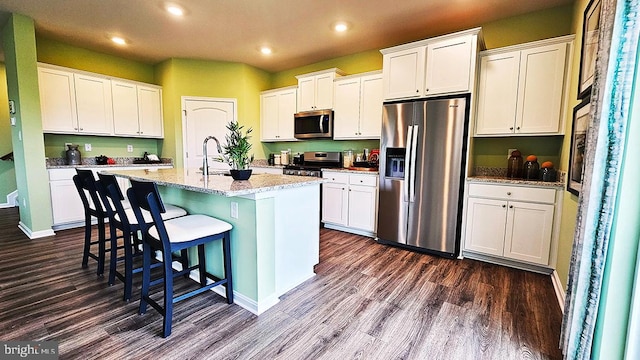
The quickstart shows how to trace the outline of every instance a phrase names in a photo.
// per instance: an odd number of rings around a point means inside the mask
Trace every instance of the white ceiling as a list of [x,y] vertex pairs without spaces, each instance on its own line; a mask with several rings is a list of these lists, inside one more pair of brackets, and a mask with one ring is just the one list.
[[[164,0],[0,0],[0,21],[4,22],[10,13],[19,13],[34,19],[38,35],[96,51],[153,64],[172,57],[240,62],[273,72],[289,69],[328,59],[372,49],[377,49],[478,26],[486,22],[569,3],[574,0],[292,0],[173,0],[187,10],[186,16],[177,19],[164,12]],[[351,23],[351,30],[343,34],[334,33],[330,26],[336,19]],[[107,38],[111,34],[123,36],[131,42],[120,48]],[[257,49],[263,45],[273,46],[274,54],[264,57]]]

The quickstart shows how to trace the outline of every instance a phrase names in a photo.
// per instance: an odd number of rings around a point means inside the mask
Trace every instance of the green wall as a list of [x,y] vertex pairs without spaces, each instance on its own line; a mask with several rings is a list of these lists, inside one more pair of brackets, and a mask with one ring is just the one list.
[[11,132],[15,164],[15,174],[19,196],[20,228],[31,236],[39,237],[51,232],[52,217],[47,173],[44,160],[44,148],[42,132],[36,54],[35,27],[33,20],[22,15],[12,14],[4,27],[2,32],[3,46],[5,58],[8,97],[15,101],[16,113],[16,126],[11,126]]
[[[159,140],[155,139],[126,138],[82,135],[48,134],[44,134],[45,152],[45,156],[52,158],[64,158],[66,149],[65,144],[70,143],[80,145],[78,149],[81,153],[82,158],[87,158],[102,155],[110,157],[141,157],[145,152],[157,154],[159,149]],[[85,151],[85,144],[91,144],[92,151]],[[127,152],[127,145],[133,145],[133,152]]]
[[[193,60],[185,59],[171,59],[156,65],[156,76],[159,82],[163,87],[163,103],[165,138],[162,142],[161,149],[162,156],[173,157],[175,162],[178,167],[182,166],[182,103],[181,98],[185,96],[223,98],[237,98],[238,110],[238,122],[248,128],[253,128],[255,134],[259,134],[260,115],[259,106],[259,96],[260,92],[270,87],[270,75],[265,71],[244,64],[218,61]],[[265,152],[258,135],[252,138],[253,150],[256,158],[265,158]]]
[[[13,151],[10,122],[9,117],[8,102],[0,100],[0,156],[2,156]],[[17,189],[15,177],[16,177],[14,163],[10,161],[0,161],[0,204],[6,203],[6,196]],[[6,76],[4,64],[0,64],[0,99],[8,99]]]
[[539,165],[546,161],[551,161],[557,169],[560,164],[560,157],[563,141],[563,136],[538,136],[536,137],[511,137],[489,138],[474,138],[473,147],[474,151],[472,155],[474,165],[479,166],[507,168],[507,159],[508,149],[516,148],[521,151],[523,158],[532,154],[537,156]]

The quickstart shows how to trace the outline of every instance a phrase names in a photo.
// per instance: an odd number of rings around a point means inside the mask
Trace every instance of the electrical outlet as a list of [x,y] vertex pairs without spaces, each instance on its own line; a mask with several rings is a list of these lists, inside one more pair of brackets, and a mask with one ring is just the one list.
[[507,159],[509,159],[511,155],[512,152],[517,150],[519,149],[515,149],[515,148],[513,149],[508,149]]
[[231,218],[237,219],[238,217],[238,203],[236,202],[231,202]]
[[131,153],[132,151],[133,153],[133,145],[127,145],[127,152]]
[[85,151],[92,151],[92,145],[90,144],[85,144],[84,149],[85,147]]

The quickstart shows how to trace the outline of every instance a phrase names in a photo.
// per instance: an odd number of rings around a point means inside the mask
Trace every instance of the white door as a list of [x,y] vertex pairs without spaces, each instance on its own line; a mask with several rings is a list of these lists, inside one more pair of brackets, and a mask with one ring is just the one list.
[[543,265],[548,265],[549,261],[549,256],[553,225],[554,205],[550,204],[540,204],[510,201],[508,206],[506,234],[504,248],[504,256],[511,258],[530,262]]
[[346,189],[347,185],[338,183],[331,183],[327,182],[322,184],[322,221],[325,222],[346,226],[347,224],[348,198],[348,194]]
[[351,227],[373,232],[375,231],[375,218],[377,195],[376,187],[351,185],[349,189],[348,212],[348,226]]
[[111,134],[113,125],[113,114],[111,94],[111,83],[108,79],[80,74],[74,74],[75,95],[77,108],[78,130],[83,133],[100,134]]
[[361,137],[366,138],[379,139],[381,134],[383,101],[383,81],[381,75],[362,76],[361,83],[360,108],[360,123],[359,128]]
[[[237,121],[237,99],[198,98],[182,97],[183,118],[183,153],[184,163],[186,168],[201,168],[203,161],[203,141],[208,136],[213,136],[217,138],[222,146],[225,144],[225,136],[227,133],[226,125],[232,121]],[[215,169],[229,169],[228,164],[222,163],[214,160],[219,154],[216,148],[215,141],[210,140],[208,145],[209,167]]]
[[426,76],[424,93],[428,96],[439,94],[454,92],[464,92],[469,90],[470,76],[471,67],[473,62],[472,36],[463,37],[446,40],[427,45],[426,66]]
[[388,100],[392,99],[418,97],[424,92],[425,66],[425,59],[426,47],[420,47],[391,53],[383,55],[383,73],[384,99]]
[[467,210],[465,244],[465,249],[487,254],[501,256],[503,255],[504,241],[506,226],[506,201],[487,199],[468,197]]
[[[334,107],[334,138],[339,139],[348,139],[357,138],[359,134],[360,104],[360,86],[361,82],[360,78],[341,79],[334,83],[335,98]],[[379,107],[382,108],[382,103]]]

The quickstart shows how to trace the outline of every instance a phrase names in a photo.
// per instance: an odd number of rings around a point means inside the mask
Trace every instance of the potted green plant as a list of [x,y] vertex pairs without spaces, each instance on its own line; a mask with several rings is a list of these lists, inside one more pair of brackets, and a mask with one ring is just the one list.
[[223,158],[231,167],[230,173],[234,180],[248,180],[253,170],[248,168],[255,157],[252,153],[249,157],[249,152],[252,146],[249,140],[251,137],[252,128],[250,128],[243,134],[243,126],[239,125],[238,122],[232,121],[225,126],[230,131],[225,137],[226,143],[223,147]]

